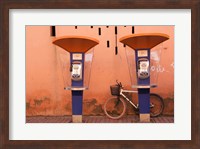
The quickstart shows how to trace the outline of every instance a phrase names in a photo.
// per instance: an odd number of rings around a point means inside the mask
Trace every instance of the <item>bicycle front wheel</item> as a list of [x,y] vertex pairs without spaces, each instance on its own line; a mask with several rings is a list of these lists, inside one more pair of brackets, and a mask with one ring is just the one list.
[[124,100],[125,99],[123,99],[120,97],[114,97],[109,99],[105,102],[104,107],[104,111],[107,116],[112,119],[118,119],[122,117],[125,113],[126,109],[126,104]]
[[159,95],[155,94],[150,94],[150,115],[151,117],[155,117],[159,116],[163,113],[164,107],[164,101],[163,100]]

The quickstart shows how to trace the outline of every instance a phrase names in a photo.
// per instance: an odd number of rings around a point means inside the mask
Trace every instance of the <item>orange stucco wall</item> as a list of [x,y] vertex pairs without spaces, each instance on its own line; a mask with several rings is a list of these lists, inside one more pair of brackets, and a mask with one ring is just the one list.
[[[55,37],[50,37],[50,26],[26,26],[26,110],[27,116],[44,115],[71,115],[71,92],[63,89],[64,85],[61,66],[59,60],[59,53],[62,49],[52,44],[52,41]],[[84,92],[84,97],[83,114],[90,115],[103,115],[102,106],[106,99],[111,96],[109,87],[111,84],[115,84],[116,79],[120,80],[126,88],[130,88],[130,77],[124,48],[122,43],[118,42],[118,55],[115,55],[115,41],[114,26],[109,26],[109,29],[105,26],[95,26],[92,28],[89,26],[78,26],[76,30],[74,26],[56,26],[56,37],[70,35],[78,35],[92,37],[99,40],[100,44],[95,47],[92,67],[91,71],[90,86],[89,90]],[[135,26],[135,33],[151,33],[155,32],[168,34],[171,38],[169,40],[163,43],[162,56],[162,60],[158,70],[160,72],[158,80],[158,88],[150,90],[157,93],[163,97],[165,101],[170,100],[170,103],[166,101],[166,109],[165,113],[173,114],[174,83],[174,26]],[[118,39],[123,36],[131,34],[131,26],[118,26]],[[98,28],[101,27],[101,36],[98,35]],[[107,40],[110,40],[110,47],[107,49]],[[137,98],[134,94],[132,98]]]

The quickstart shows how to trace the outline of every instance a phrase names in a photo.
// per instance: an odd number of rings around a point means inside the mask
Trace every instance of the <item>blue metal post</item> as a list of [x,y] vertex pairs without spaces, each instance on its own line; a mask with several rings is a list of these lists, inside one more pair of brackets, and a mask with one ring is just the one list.
[[[136,60],[136,66],[137,80],[138,86],[141,86],[138,89],[139,108],[140,117],[140,121],[145,122],[151,121],[150,120],[150,88],[147,88],[148,85],[149,87],[150,85],[150,75],[149,73],[149,77],[141,79],[140,77],[139,79],[138,72],[138,60],[142,59],[146,59],[149,60],[149,68],[150,66],[150,49],[137,49],[135,50]],[[138,55],[138,51],[142,51],[143,50],[147,51],[146,55]],[[147,86],[145,87],[143,89],[142,87],[143,86]]]
[[[72,90],[72,121],[75,122],[82,122],[82,114],[83,98],[83,90]],[[82,55],[82,59],[80,60],[73,60],[73,54],[76,54],[74,53],[70,53],[70,58],[71,66],[74,61],[78,62],[76,61],[78,61],[82,63],[82,79],[80,80],[72,80],[72,87],[83,87],[84,83],[84,53],[77,53]]]

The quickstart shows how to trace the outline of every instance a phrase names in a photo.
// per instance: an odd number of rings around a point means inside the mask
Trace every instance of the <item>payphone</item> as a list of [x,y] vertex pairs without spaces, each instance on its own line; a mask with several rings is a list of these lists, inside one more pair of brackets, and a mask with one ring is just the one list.
[[74,61],[71,66],[71,71],[70,69],[71,73],[71,79],[75,81],[79,81],[82,80],[82,63],[78,61]]
[[63,64],[69,64],[64,67],[65,69],[68,65],[70,66],[67,72],[64,68],[64,71],[67,73],[62,77],[65,77],[67,81],[66,81],[64,89],[67,90],[71,90],[72,96],[72,122],[74,123],[78,123],[82,122],[82,115],[83,95],[83,90],[89,89],[88,88],[90,75],[88,75],[90,72],[92,60],[92,57],[93,53],[90,53],[90,49],[97,45],[100,42],[97,40],[89,37],[77,36],[66,36],[62,37],[59,37],[54,40],[53,43],[54,44],[62,48],[68,52],[69,52],[68,57],[65,59],[67,62]]
[[144,79],[148,78],[150,73],[149,64],[149,60],[146,58],[141,58],[137,61],[138,67],[137,66],[138,70],[138,78],[140,79]]
[[[137,88],[138,92],[139,105],[140,121],[143,122],[149,122],[150,120],[150,88],[158,86],[152,80],[153,77],[158,75],[152,75],[151,68],[152,64],[156,61],[151,58],[151,50],[155,50],[154,47],[163,42],[169,39],[169,36],[165,34],[157,33],[143,33],[141,34],[134,34],[130,35],[120,38],[120,42],[121,42],[126,45],[126,52],[129,65],[129,72],[130,72],[132,88]],[[158,73],[155,70],[154,73]]]

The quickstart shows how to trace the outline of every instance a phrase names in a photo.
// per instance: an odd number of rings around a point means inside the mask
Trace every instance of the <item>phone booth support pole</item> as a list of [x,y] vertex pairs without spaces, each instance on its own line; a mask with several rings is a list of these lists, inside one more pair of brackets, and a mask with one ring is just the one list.
[[[140,120],[142,122],[149,122],[150,120],[150,88],[146,87],[150,85],[150,77],[144,78],[140,78],[138,74],[139,73],[137,70],[137,74],[138,90],[138,98],[139,104]],[[140,60],[142,60],[144,59],[148,61],[150,65],[150,49],[137,49],[135,50],[136,62],[136,69],[138,70]],[[141,53],[145,53],[146,54],[141,54]]]
[[[83,106],[82,108],[83,102],[83,90],[72,90],[72,120],[74,123],[78,122],[82,122],[82,112]],[[78,60],[74,60],[73,58],[73,54],[78,54],[76,53],[70,53],[70,62],[71,66],[72,66],[74,62],[80,62],[82,65],[82,78],[84,78],[83,73],[84,75],[84,53],[77,53],[81,55],[82,59]],[[79,81],[74,81],[72,78],[71,83],[72,81],[72,86],[81,87],[85,86],[84,85],[84,81],[83,79]]]
[[[54,44],[62,48],[70,53],[70,68],[69,73],[71,74],[71,83],[69,86],[65,87],[63,87],[67,90],[71,90],[72,100],[72,122],[75,123],[80,123],[82,122],[83,108],[83,90],[88,89],[88,88],[84,83],[84,73],[85,57],[85,53],[92,48],[98,44],[99,44],[99,41],[93,38],[80,36],[62,36],[64,37],[59,37],[54,40],[53,43]],[[68,78],[69,79],[70,81],[70,78]]]
[[165,34],[157,33],[143,33],[141,34],[134,34],[122,37],[119,41],[126,45],[127,45],[134,50],[135,50],[135,58],[137,82],[131,86],[134,88],[137,88],[138,92],[139,108],[140,118],[140,122],[150,122],[150,89],[151,87],[155,87],[157,85],[151,84],[150,77],[150,64],[151,66],[150,59],[151,49],[161,43],[169,39],[169,36]]

